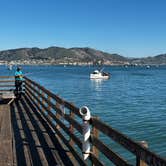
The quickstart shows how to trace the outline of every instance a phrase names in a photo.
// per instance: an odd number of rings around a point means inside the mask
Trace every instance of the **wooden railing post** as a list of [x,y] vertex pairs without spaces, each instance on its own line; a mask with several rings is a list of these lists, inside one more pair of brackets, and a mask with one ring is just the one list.
[[[34,99],[37,104],[38,104],[38,102],[36,98],[40,97],[34,90],[33,92],[35,96],[35,98]],[[40,91],[40,90],[37,86],[33,85],[34,89],[38,91]]]
[[[71,123],[69,129],[72,134],[74,134],[74,128],[72,124]],[[70,109],[70,116],[73,120],[74,119],[75,115]],[[71,146],[74,146],[74,142],[70,136],[70,141],[69,142]]]
[[24,81],[24,93],[26,93],[27,80],[25,78]]
[[[34,85],[33,84],[29,82],[30,86],[34,87]],[[35,100],[34,96],[32,96],[33,102]],[[33,92],[33,89],[32,90]]]
[[51,109],[49,105],[47,106],[49,107],[46,109],[44,109],[42,105],[46,105],[44,104],[47,102],[43,99],[44,97],[45,92],[42,91],[44,90],[41,90],[38,86],[38,90],[41,91],[41,96],[38,96],[41,98],[42,106],[41,104],[40,107],[42,111],[43,111],[46,116],[48,116],[48,111],[47,110],[48,108],[48,110]]
[[[136,166],[148,166],[145,162],[138,157],[137,156],[137,161]],[[148,143],[145,141],[141,141],[140,144],[144,147],[148,148]]]
[[[52,111],[51,110],[51,107],[49,103],[47,107],[48,112]],[[51,102],[51,98],[47,93],[47,98],[49,102],[50,104]],[[48,117],[50,121],[52,121],[52,117],[50,116]]]
[[[60,116],[58,112],[56,112],[56,118],[59,119],[60,119],[61,116]],[[59,110],[60,108],[60,103],[56,102],[56,106]],[[58,129],[59,131],[60,127],[57,123],[56,125],[56,129]]]
[[[51,102],[51,98],[48,94],[47,98],[49,102]],[[51,107],[48,103],[47,109],[48,107],[48,111],[51,111]]]
[[[41,89],[41,96],[40,96],[42,104],[44,105],[44,101],[45,102],[43,98],[42,98],[44,95],[44,93]],[[45,113],[46,109],[45,111],[44,108],[40,105],[41,110]]]

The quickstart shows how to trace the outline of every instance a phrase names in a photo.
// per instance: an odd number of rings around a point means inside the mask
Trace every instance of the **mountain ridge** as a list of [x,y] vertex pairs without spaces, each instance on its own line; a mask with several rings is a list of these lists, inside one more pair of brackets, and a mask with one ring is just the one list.
[[0,51],[0,61],[6,63],[12,62],[14,63],[18,63],[30,64],[30,62],[36,63],[39,64],[45,63],[50,64],[84,64],[95,65],[99,64],[108,65],[135,65],[133,64],[143,65],[147,64],[151,65],[155,64],[160,65],[165,65],[166,63],[166,54],[162,54],[151,57],[137,58],[130,58],[114,53],[109,53],[91,48],[87,47],[78,47],[66,48],[62,47],[52,46],[53,47],[43,48],[34,47],[30,48],[23,48],[11,49]]

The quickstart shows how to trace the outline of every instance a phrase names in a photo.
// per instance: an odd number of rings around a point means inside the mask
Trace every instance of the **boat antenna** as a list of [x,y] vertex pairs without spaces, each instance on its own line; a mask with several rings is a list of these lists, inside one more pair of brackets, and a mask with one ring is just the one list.
[[102,67],[100,71],[102,72],[104,69],[104,67]]

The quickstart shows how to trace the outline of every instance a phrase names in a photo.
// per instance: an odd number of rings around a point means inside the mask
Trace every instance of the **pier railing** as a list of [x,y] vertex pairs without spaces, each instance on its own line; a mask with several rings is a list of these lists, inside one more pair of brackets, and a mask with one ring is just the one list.
[[[12,92],[13,91],[14,93],[15,89],[15,77],[13,76],[0,76],[0,93],[5,92]],[[23,79],[22,83],[23,81],[22,88],[23,93],[25,89],[24,86],[24,80]]]
[[86,162],[83,160],[81,152],[82,146],[82,142],[80,138],[80,136],[82,132],[82,127],[79,121],[81,121],[81,116],[79,113],[79,108],[76,107],[72,104],[62,99],[58,96],[54,94],[37,83],[25,77],[25,84],[26,94],[29,99],[33,101],[35,105],[53,129],[65,146],[66,146],[67,150],[71,152],[69,155],[72,159],[74,161],[80,164],[81,165],[86,165]]
[[[30,99],[34,101],[36,105],[52,127],[60,138],[70,151],[72,153],[72,157],[81,165],[87,165],[87,162],[84,161],[81,153],[82,149],[82,141],[81,137],[82,133],[81,118],[82,118],[79,112],[79,108],[68,102],[62,99],[58,96],[54,94],[37,83],[25,77],[25,82],[26,94]],[[90,141],[91,145],[91,150],[90,154],[89,159],[94,165],[104,165],[104,161],[101,160],[105,157],[113,163],[120,166],[127,165],[132,165],[125,159],[115,152],[101,140],[99,136],[101,132],[103,135],[109,139],[111,139],[122,146],[127,150],[135,155],[136,161],[137,166],[149,165],[153,165],[153,166],[157,165],[162,166],[166,165],[166,160],[154,153],[149,150],[140,143],[137,143],[118,131],[112,128],[108,125],[100,120],[96,117],[92,117],[90,121],[91,127],[91,137]]]
[[[110,138],[114,141],[122,146],[127,150],[132,153],[136,156],[136,166],[143,166],[147,165],[152,166],[162,166],[166,165],[166,160],[162,158],[156,154],[152,152],[145,147],[140,143],[138,143],[134,141],[118,131],[112,128],[108,125],[101,121],[95,118],[92,118],[92,126],[101,132],[105,134],[105,136],[106,136]],[[101,140],[96,137],[92,135],[92,145],[94,145],[97,149],[100,153],[101,152],[111,161],[116,165],[120,165],[118,166],[125,165],[130,165],[128,162],[116,153],[111,150],[111,148],[108,148]]]
[[[99,166],[108,165],[108,163],[120,166],[128,165],[145,166],[147,165],[152,166],[166,166],[166,160],[163,158],[152,152],[141,144],[129,138],[102,121],[97,117],[92,116],[89,122],[91,130],[90,139],[90,145],[91,149],[87,160],[83,160],[82,149],[83,144],[82,141],[83,128],[82,123],[82,117],[80,113],[80,109],[73,104],[69,102],[64,100],[47,89],[34,81],[24,76],[25,82],[25,96],[32,101],[34,105],[46,121],[52,128],[62,145],[66,150],[74,165],[95,165]],[[130,162],[122,155],[112,149],[111,141],[116,143],[121,146],[127,151],[135,156],[135,160],[134,164]],[[14,77],[10,77],[9,82],[6,81],[7,77],[0,77],[0,83],[5,86],[7,83],[14,82]],[[10,88],[7,90],[11,90]],[[105,142],[105,138],[107,141]]]
[[3,92],[6,91],[13,91],[15,89],[14,78],[13,76],[0,76],[0,92],[3,91]]

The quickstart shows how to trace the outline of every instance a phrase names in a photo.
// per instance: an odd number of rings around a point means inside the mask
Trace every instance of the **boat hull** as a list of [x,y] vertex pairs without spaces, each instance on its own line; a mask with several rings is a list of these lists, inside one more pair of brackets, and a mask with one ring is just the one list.
[[109,79],[111,77],[109,75],[105,75],[105,76],[102,75],[90,74],[90,79]]

